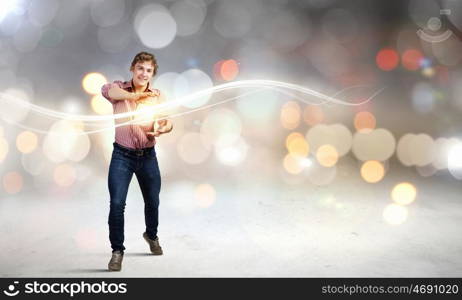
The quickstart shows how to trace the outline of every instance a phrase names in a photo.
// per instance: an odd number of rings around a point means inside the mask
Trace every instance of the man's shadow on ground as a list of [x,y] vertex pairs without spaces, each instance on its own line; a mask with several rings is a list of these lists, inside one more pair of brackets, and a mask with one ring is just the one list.
[[[106,268],[99,268],[95,269],[73,269],[68,272],[72,273],[113,273],[115,272],[110,271]],[[134,253],[126,253],[125,252],[124,257],[137,257],[152,256],[156,256],[151,253],[143,252],[136,252]],[[110,255],[106,254],[104,254],[104,256],[108,256],[108,259],[110,259]]]

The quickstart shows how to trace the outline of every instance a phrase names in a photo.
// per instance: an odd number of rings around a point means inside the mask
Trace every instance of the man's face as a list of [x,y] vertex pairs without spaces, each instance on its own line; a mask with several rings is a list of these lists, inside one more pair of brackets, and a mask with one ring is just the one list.
[[131,71],[132,73],[133,82],[135,86],[146,86],[153,76],[154,67],[152,63],[152,61],[146,61],[142,62],[139,62],[135,64]]

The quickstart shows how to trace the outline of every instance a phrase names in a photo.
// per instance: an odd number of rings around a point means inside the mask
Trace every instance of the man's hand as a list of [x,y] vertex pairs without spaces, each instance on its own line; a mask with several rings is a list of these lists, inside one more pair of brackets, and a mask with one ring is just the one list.
[[149,140],[150,139],[160,136],[162,134],[168,133],[169,132],[173,129],[173,125],[171,121],[166,119],[161,120],[157,121],[157,123],[159,126],[155,131],[151,132],[147,132],[146,134]]
[[151,92],[133,93],[130,98],[130,100],[138,102],[141,102],[146,100],[149,98],[154,97],[158,97],[160,96],[160,92],[158,89],[154,89],[154,90],[155,91]]

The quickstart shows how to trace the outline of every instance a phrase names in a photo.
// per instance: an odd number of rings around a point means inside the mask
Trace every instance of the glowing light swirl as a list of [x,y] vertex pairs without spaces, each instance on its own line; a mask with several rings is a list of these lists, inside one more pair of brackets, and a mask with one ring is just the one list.
[[[362,86],[355,86],[344,89],[331,96],[326,95],[309,88],[294,84],[277,81],[267,80],[243,80],[223,84],[192,93],[192,94],[159,104],[150,106],[146,105],[141,109],[134,111],[117,114],[105,115],[85,115],[65,113],[45,108],[4,93],[0,95],[0,99],[6,106],[11,105],[21,106],[30,111],[46,118],[53,119],[65,119],[71,121],[81,121],[87,126],[101,126],[93,123],[98,123],[120,119],[131,118],[126,122],[116,124],[95,130],[84,131],[76,134],[87,134],[100,132],[129,124],[135,124],[143,120],[146,120],[142,117],[165,114],[157,120],[177,117],[225,103],[252,94],[260,92],[267,89],[271,89],[294,98],[306,104],[317,105],[328,103],[340,104],[350,106],[357,106],[368,102],[378,95],[383,89],[378,90],[371,96],[362,102],[352,103],[335,98],[338,95],[346,90]],[[203,96],[240,88],[258,88],[258,90],[249,92],[233,97],[227,98],[216,103],[206,105],[180,113],[165,113]],[[318,103],[307,100],[297,95],[292,92],[298,92],[305,95],[313,96],[322,101]],[[40,133],[48,134],[50,132],[34,128],[19,123],[13,123],[20,127]]]

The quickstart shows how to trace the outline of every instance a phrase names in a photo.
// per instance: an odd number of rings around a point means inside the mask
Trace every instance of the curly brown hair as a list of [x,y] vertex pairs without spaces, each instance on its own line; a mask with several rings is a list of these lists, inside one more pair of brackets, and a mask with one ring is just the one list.
[[153,54],[146,52],[141,52],[137,54],[136,54],[131,64],[130,70],[133,70],[134,66],[139,62],[151,61],[153,65],[154,69],[153,70],[153,76],[155,76],[157,72],[158,68],[157,60]]

